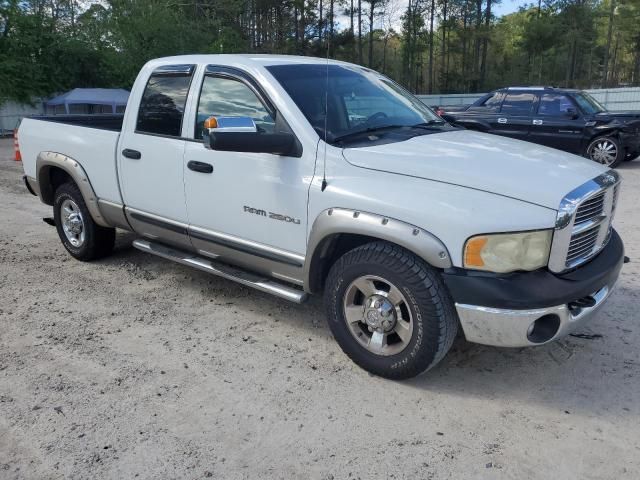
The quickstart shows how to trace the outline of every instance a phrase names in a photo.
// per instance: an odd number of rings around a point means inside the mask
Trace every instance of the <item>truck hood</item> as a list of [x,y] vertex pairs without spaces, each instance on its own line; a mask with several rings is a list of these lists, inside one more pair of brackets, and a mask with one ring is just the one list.
[[631,128],[640,129],[640,111],[619,111],[611,112],[607,111],[596,114],[593,118],[595,119],[598,124],[611,125],[611,126],[622,125],[627,128]]
[[343,150],[344,157],[351,164],[358,167],[453,184],[509,197],[557,210],[562,198],[573,189],[606,171],[605,167],[578,156],[535,144],[503,137],[465,130],[458,130],[419,136],[401,142],[357,148],[347,148]]
[[595,115],[595,118],[599,120],[621,119],[622,120],[632,120],[630,121],[640,120],[640,111],[605,111],[607,112],[602,112]]

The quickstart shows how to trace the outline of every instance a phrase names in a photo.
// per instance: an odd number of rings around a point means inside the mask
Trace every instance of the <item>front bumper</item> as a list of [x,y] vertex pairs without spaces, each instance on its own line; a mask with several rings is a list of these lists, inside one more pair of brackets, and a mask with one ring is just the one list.
[[[444,279],[454,299],[462,328],[468,341],[489,345],[509,347],[518,347],[540,345],[563,337],[586,323],[602,306],[613,290],[624,261],[624,247],[618,234],[614,230],[608,245],[592,261],[569,273],[557,275],[547,271],[521,272],[504,275],[490,274],[460,270],[445,272]],[[575,301],[587,298],[591,305],[582,307],[576,306]]]

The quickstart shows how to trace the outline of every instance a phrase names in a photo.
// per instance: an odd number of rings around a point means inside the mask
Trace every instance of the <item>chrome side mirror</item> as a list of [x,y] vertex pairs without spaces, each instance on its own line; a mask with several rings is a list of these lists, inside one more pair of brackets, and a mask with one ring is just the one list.
[[215,133],[238,133],[242,132],[247,133],[257,133],[257,128],[254,121],[251,117],[215,116],[211,116],[204,121],[203,138],[205,148],[211,149],[211,136]]

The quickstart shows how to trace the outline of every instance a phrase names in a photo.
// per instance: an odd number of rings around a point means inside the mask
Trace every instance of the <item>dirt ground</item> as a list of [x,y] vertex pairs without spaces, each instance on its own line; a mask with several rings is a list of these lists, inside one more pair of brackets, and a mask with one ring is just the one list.
[[551,345],[527,349],[499,349],[470,344],[460,339],[440,366],[416,379],[398,383],[371,376],[351,363],[330,336],[319,298],[301,307],[132,249],[130,235],[119,234],[117,251],[109,259],[89,264],[75,261],[64,250],[54,229],[40,220],[52,212],[23,189],[21,164],[12,161],[11,140],[0,140],[0,479],[101,478],[336,479],[640,479],[640,213],[637,202],[640,185],[640,159],[620,167],[624,182],[616,223],[633,263],[625,265],[618,287],[598,317],[583,332],[594,338],[571,337]]

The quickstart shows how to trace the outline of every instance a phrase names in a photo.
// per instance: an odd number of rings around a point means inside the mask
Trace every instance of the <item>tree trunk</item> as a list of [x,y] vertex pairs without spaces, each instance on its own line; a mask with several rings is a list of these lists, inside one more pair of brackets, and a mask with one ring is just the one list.
[[462,47],[461,68],[462,71],[463,91],[466,92],[468,91],[467,76],[467,49],[468,37],[467,39],[468,31],[468,5],[469,4],[465,3],[463,13]]
[[354,0],[350,0],[350,9],[349,13],[350,19],[350,29],[349,27],[350,35],[350,39],[353,43],[352,57],[350,58],[354,59],[356,51],[355,52],[356,44],[355,46],[354,27]]
[[614,20],[614,16],[616,5],[616,0],[611,0],[611,4],[610,8],[608,25],[607,38],[606,48],[605,49],[603,63],[603,70],[602,87],[606,88],[608,84],[608,74],[609,60],[612,37],[612,33]]
[[350,0],[350,31],[352,38],[354,35],[354,0]]
[[431,0],[430,13],[429,42],[429,50],[428,73],[428,93],[431,94],[433,93],[433,77],[434,79],[433,70],[433,46],[434,35],[433,28],[434,24],[435,8],[435,0]]
[[483,41],[482,61],[481,66],[480,79],[480,83],[479,88],[483,90],[486,77],[488,44],[489,40],[489,32],[491,16],[491,6],[492,0],[487,0],[486,12],[485,25],[485,29]]
[[298,9],[298,5],[296,2],[294,5],[294,15],[295,43],[295,47],[296,51],[299,51],[299,20],[298,16],[299,14]]
[[450,41],[450,34],[451,30],[447,30],[447,41],[446,56],[445,79],[444,89],[446,93],[447,92],[449,91],[449,83],[450,59],[451,55],[450,54],[450,47],[449,49]]
[[386,72],[386,67],[387,51],[388,37],[389,36],[385,35],[383,45],[383,56],[382,73],[385,74]]
[[319,0],[319,14],[318,29],[318,33],[319,43],[321,46],[322,42],[323,22],[323,0]]
[[358,62],[361,66],[363,64],[363,60],[362,37],[362,0],[358,0]]
[[305,37],[306,24],[305,13],[305,0],[302,0],[300,8],[300,23],[299,21],[300,29],[300,37],[301,45],[300,50],[301,54],[304,54],[306,50]]
[[482,0],[476,0],[476,11],[475,34],[475,48],[473,62],[473,88],[476,92],[479,91],[479,74],[480,52],[481,41],[480,34],[480,29],[482,18]]
[[634,65],[632,77],[632,84],[636,85],[640,83],[640,34],[637,34],[634,39],[634,46],[635,44],[634,53]]
[[334,6],[335,0],[330,0],[329,19],[330,24],[329,25],[329,46],[328,48],[330,49],[333,43],[334,31]]
[[370,0],[369,25],[369,43],[368,62],[368,66],[373,69],[373,36],[374,18],[375,0]]
[[440,81],[440,91],[443,91],[443,86],[446,85],[446,73],[445,69],[446,53],[446,46],[447,24],[447,13],[448,2],[447,0],[443,0],[443,18],[441,27],[442,31],[441,54]]
[[611,86],[615,86],[617,83],[617,76],[618,56],[618,52],[620,36],[617,34],[614,48],[614,52],[612,62],[610,79],[609,84]]

